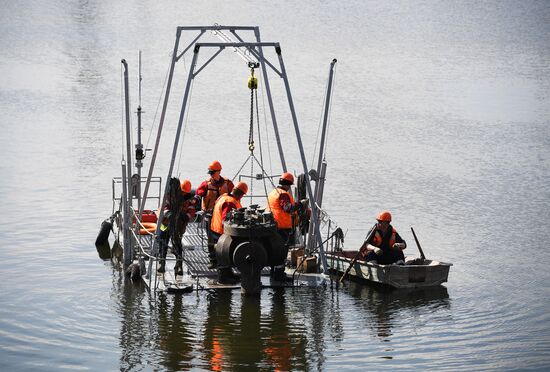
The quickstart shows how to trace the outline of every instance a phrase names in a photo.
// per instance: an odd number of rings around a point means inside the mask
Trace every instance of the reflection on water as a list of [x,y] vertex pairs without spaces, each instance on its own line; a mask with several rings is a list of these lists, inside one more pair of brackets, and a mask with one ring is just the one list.
[[[410,312],[425,312],[450,311],[449,296],[445,287],[426,289],[400,290],[368,286],[352,282],[339,289],[334,285],[327,288],[264,289],[259,297],[242,297],[238,291],[224,290],[201,291],[185,295],[168,295],[161,293],[151,297],[142,284],[131,283],[118,272],[113,288],[113,296],[117,296],[121,319],[120,336],[120,370],[131,370],[144,365],[169,370],[198,368],[216,371],[237,370],[316,370],[348,366],[346,361],[330,362],[327,357],[332,351],[360,344],[359,334],[370,333],[382,343],[391,344],[394,330]],[[364,319],[359,333],[356,325],[350,329],[349,323],[354,317]],[[392,359],[394,354],[386,346],[385,353],[381,358]]]
[[[246,2],[173,2],[169,8],[148,0],[128,9],[124,1],[52,1],[3,2],[0,65],[0,156],[0,198],[4,230],[0,230],[0,296],[0,370],[49,370],[70,369],[109,370],[243,369],[348,370],[367,364],[370,370],[390,369],[484,370],[545,369],[550,365],[549,260],[550,222],[550,72],[550,8],[546,1],[444,1],[402,2],[348,1],[301,2],[302,12],[295,12],[293,2],[264,2],[261,13]],[[110,178],[120,173],[123,116],[120,59],[125,57],[132,64],[132,112],[137,101],[137,49],[143,49],[144,140],[154,123],[177,25],[224,23],[259,24],[265,40],[282,42],[306,156],[313,155],[329,61],[339,58],[327,149],[328,172],[323,206],[345,230],[348,248],[360,245],[370,220],[383,208],[393,211],[399,232],[416,225],[426,255],[454,263],[446,289],[396,292],[349,283],[342,287],[262,291],[259,300],[242,299],[238,293],[202,292],[179,296],[150,296],[141,286],[125,281],[120,264],[120,246],[92,248],[101,221],[112,211]],[[195,84],[182,169],[195,183],[204,178],[204,157],[220,159],[230,174],[246,151],[249,101],[246,86],[247,68],[226,79],[215,63],[210,64]],[[284,99],[274,94],[289,170],[302,168],[295,147],[285,140],[294,138],[292,123],[283,116]],[[173,99],[176,106],[182,101],[184,78],[178,75]],[[166,131],[174,130],[177,112],[167,111]],[[164,176],[169,154],[156,161]],[[226,145],[229,131],[235,146]]]
[[366,324],[381,341],[387,342],[391,340],[392,330],[395,325],[401,323],[404,311],[412,309],[419,312],[434,312],[440,309],[450,310],[450,301],[446,286],[441,286],[425,288],[397,289],[371,285],[349,282],[349,292],[353,297],[357,299],[356,304],[359,308],[366,312],[370,315]]

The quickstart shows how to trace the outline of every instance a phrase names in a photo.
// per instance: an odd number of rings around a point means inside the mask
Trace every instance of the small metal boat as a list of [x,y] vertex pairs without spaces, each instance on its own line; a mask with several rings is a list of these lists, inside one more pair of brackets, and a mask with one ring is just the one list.
[[[450,268],[453,264],[433,260],[417,258],[407,258],[404,265],[381,265],[359,259],[356,260],[351,267],[348,274],[355,279],[368,281],[382,284],[397,288],[408,288],[438,286],[447,281]],[[358,251],[340,251],[336,252],[327,252],[327,261],[328,265],[333,272],[346,272],[356,255]]]

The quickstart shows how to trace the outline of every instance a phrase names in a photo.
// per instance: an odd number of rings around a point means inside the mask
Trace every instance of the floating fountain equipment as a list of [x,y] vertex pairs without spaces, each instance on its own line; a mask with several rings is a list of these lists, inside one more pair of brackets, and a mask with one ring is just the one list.
[[224,233],[220,238],[215,247],[218,266],[237,268],[241,274],[241,293],[246,294],[257,294],[261,288],[261,283],[260,279],[261,271],[265,266],[274,266],[283,264],[286,258],[284,242],[277,230],[276,224],[271,213],[256,205],[252,205],[247,208],[232,210],[224,223]]

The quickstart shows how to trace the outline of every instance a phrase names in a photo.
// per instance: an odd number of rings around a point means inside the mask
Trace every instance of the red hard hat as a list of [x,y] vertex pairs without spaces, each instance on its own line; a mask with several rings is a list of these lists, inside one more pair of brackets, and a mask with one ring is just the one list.
[[392,218],[391,213],[388,211],[381,211],[377,217],[377,220],[380,221],[391,222]]
[[235,189],[241,190],[240,191],[244,194],[246,194],[248,190],[248,187],[246,183],[244,182],[239,182],[235,185]]
[[181,182],[181,191],[184,193],[190,193],[192,187],[191,182],[187,179],[186,179]]
[[222,167],[220,162],[216,160],[214,160],[209,164],[208,169],[211,171],[221,171]]
[[292,185],[294,182],[294,177],[291,173],[287,172],[286,172],[282,174],[279,181],[280,183],[283,179],[284,180],[288,182]]

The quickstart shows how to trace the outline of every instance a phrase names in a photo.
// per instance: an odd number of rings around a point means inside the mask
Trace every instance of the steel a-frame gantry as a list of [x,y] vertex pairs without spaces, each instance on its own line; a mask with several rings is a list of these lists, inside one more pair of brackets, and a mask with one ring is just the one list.
[[[283,171],[287,171],[286,163],[278,129],[267,71],[267,66],[283,80],[301,158],[306,184],[308,199],[314,201],[314,196],[311,187],[305,155],[299,127],[280,45],[276,42],[261,42],[259,27],[255,26],[215,26],[200,26],[178,27],[172,57],[155,146],[152,156],[149,172],[140,207],[140,217],[142,215],[159,146],[169,98],[176,63],[190,50],[193,54],[192,61],[190,65],[177,127],[169,170],[166,180],[171,179],[177,155],[180,137],[183,127],[184,120],[187,114],[186,109],[193,80],[222,52],[227,49],[240,51],[240,56],[246,56],[250,59],[258,61],[262,74],[272,121]],[[181,36],[183,31],[199,31],[198,35],[179,53]],[[208,31],[224,35],[220,38],[225,42],[199,42],[199,39]],[[212,56],[200,66],[197,65],[199,53],[204,49],[217,49]],[[263,52],[264,48],[274,48],[279,63],[273,63],[266,58]],[[319,251],[323,270],[327,274],[328,268],[325,254],[322,244]],[[251,42],[247,42],[240,36],[238,32],[252,32],[255,40]],[[317,221],[320,212],[314,202],[312,208],[312,218]],[[315,224],[314,232],[317,243],[321,241],[321,236],[318,224]],[[224,31],[230,32],[237,41],[232,41]],[[166,181],[164,196],[168,193],[169,182]],[[159,219],[161,221],[164,213],[161,207]],[[148,275],[151,271],[151,262],[150,260]],[[157,233],[159,233],[160,224],[158,224]],[[154,250],[158,249],[154,244]]]

